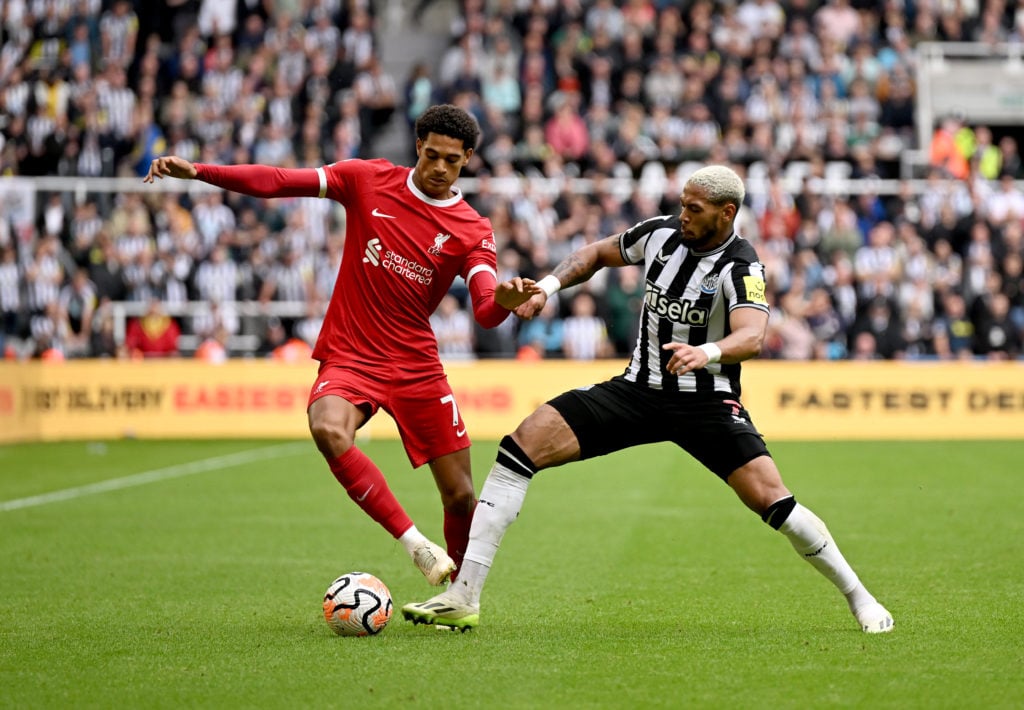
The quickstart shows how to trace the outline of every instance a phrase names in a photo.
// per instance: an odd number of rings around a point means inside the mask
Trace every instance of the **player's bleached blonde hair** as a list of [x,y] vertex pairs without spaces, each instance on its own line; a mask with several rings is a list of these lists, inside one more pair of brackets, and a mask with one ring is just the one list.
[[742,205],[745,195],[745,189],[743,181],[735,171],[723,165],[710,165],[699,169],[692,174],[686,182],[687,186],[693,186],[701,188],[706,192],[708,200],[715,205],[732,204],[738,208]]

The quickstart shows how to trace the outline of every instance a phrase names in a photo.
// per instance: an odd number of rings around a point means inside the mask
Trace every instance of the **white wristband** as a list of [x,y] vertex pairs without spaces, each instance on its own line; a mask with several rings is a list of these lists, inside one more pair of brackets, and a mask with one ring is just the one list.
[[558,278],[549,274],[536,283],[537,286],[545,292],[548,298],[561,289],[561,284]]
[[701,350],[708,356],[708,363],[716,363],[720,361],[722,353],[720,347],[713,343],[705,343],[697,347]]

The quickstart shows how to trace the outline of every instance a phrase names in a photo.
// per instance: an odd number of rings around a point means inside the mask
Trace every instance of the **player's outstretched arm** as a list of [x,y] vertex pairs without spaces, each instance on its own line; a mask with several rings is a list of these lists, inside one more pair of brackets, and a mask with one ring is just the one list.
[[614,235],[585,246],[574,252],[556,266],[552,273],[537,282],[535,294],[514,310],[516,315],[525,320],[530,320],[542,310],[548,298],[560,289],[582,283],[588,280],[600,269],[606,267],[620,267],[626,265],[620,250],[620,235]]
[[176,156],[165,156],[153,160],[147,174],[143,179],[143,183],[153,183],[155,179],[162,179],[166,176],[182,179],[195,179],[197,175],[197,170],[193,164],[187,160]]
[[606,267],[620,267],[627,264],[622,257],[619,246],[620,242],[620,235],[614,235],[585,246],[572,253],[556,266],[551,275],[559,280],[560,288],[564,288],[582,283],[588,280],[600,269]]
[[224,166],[189,162],[174,155],[153,160],[144,182],[153,182],[166,176],[199,180],[231,191],[262,198],[289,197],[323,197],[326,193],[326,174],[323,169],[303,168],[284,168],[253,164]]

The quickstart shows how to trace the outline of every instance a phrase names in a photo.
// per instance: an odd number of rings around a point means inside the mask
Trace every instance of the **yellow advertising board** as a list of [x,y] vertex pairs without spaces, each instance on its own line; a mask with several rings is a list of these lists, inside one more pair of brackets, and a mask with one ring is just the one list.
[[[185,360],[153,362],[73,361],[62,363],[0,363],[0,442],[131,437],[152,438],[308,437],[305,414],[308,393],[316,374],[315,363],[298,365],[242,360],[217,365]],[[744,365],[742,400],[767,440],[1021,438],[1024,434],[1024,363],[841,363],[755,361]],[[511,430],[538,405],[567,389],[597,382],[624,371],[624,361],[576,362],[571,361],[450,363],[446,368],[461,412],[475,439],[497,439]],[[372,437],[391,438],[398,436],[393,422],[383,413],[372,420],[362,432]]]
[[793,440],[817,439],[888,440],[1014,439],[1024,437],[1024,363],[952,362],[864,362],[814,363],[754,361],[743,366],[743,402],[766,438]]

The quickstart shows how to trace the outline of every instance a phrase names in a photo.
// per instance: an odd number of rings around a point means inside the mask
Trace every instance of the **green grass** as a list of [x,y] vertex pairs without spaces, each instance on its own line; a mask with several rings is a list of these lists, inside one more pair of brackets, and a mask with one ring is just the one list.
[[[396,616],[380,636],[358,639],[334,637],[319,612],[322,594],[334,576],[360,568],[388,582],[397,605],[433,594],[401,549],[345,497],[312,447],[299,442],[249,463],[0,513],[0,707],[288,708],[362,706],[389,708],[756,708],[1018,708],[1024,705],[1024,500],[1019,491],[1024,442],[944,443],[779,443],[772,448],[791,490],[825,520],[861,577],[896,616],[894,633],[869,637],[858,630],[838,592],[792,552],[787,542],[742,508],[727,487],[670,446],[646,447],[540,474],[532,486],[520,519],[509,531],[485,591],[482,627],[465,635],[412,626]],[[0,446],[0,509],[3,502],[280,443],[121,441]],[[424,533],[441,540],[439,503],[427,469],[411,471],[399,444],[365,444]],[[478,489],[496,448],[490,441],[473,448]]]

